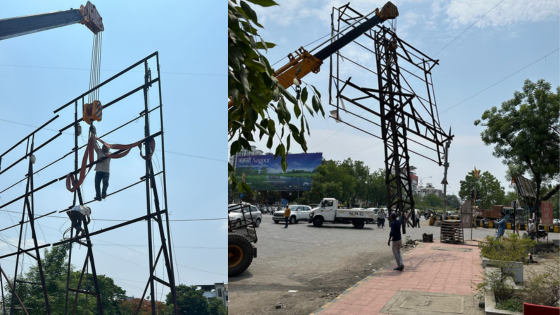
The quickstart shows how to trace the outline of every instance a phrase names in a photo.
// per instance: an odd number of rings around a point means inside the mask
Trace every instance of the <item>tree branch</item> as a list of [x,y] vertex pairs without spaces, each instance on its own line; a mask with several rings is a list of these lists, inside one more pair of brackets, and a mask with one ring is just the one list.
[[554,188],[546,195],[542,198],[541,197],[541,201],[547,201],[549,199],[560,190],[560,185],[558,185]]

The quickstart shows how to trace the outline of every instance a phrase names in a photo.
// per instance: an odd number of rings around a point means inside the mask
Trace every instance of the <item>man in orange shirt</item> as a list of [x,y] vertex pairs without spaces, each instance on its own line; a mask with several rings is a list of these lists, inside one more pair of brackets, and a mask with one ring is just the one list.
[[288,226],[289,219],[291,214],[291,211],[289,206],[287,206],[285,211],[284,212],[285,227],[283,228],[287,228]]

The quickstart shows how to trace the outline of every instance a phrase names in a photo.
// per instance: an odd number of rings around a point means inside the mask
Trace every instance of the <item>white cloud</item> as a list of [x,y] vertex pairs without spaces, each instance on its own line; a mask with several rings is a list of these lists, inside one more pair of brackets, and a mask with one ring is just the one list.
[[[537,22],[558,19],[560,6],[558,0],[541,0],[528,2],[523,0],[505,0],[474,25],[480,28],[491,26],[511,26],[519,23],[528,22]],[[495,1],[489,2],[485,0],[452,0],[447,6],[445,10],[447,17],[446,21],[450,23],[452,27],[457,28],[472,24],[498,3]]]

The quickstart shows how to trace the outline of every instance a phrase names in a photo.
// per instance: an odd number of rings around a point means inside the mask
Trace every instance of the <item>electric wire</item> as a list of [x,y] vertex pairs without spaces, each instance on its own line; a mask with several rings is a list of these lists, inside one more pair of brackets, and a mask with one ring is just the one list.
[[476,93],[472,95],[464,100],[449,108],[441,112],[440,115],[441,115],[450,110],[477,96],[478,95],[495,86],[516,74],[529,67],[535,64],[544,59],[548,56],[560,50],[560,48],[558,48],[544,56],[529,64],[524,67],[505,77],[499,81]]
[[[34,68],[47,69],[68,70],[72,70],[89,71],[92,69],[81,68],[59,67],[43,66],[23,65],[0,64],[0,67],[11,67]],[[167,72],[163,71],[160,73],[167,74],[185,75],[198,76],[226,76],[225,74],[203,73],[180,72]],[[103,72],[119,72],[122,70],[111,70],[108,69],[99,71]],[[139,73],[145,71],[128,71],[131,72],[135,72]]]

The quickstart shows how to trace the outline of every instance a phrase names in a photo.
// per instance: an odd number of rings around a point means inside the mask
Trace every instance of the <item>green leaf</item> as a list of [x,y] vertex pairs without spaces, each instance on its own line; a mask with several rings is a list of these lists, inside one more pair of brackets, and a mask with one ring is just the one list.
[[313,109],[315,112],[319,112],[319,102],[318,104],[315,94],[312,98],[312,103]]
[[291,103],[296,104],[298,102],[295,97],[288,92],[283,86],[280,85],[278,86],[281,92]]
[[249,185],[245,182],[241,182],[240,188],[243,188],[238,191],[241,193],[245,191],[248,192],[253,193],[253,191]]
[[266,145],[268,149],[271,149],[273,144],[273,135],[269,135],[268,142],[267,140],[267,145]]
[[313,86],[312,87],[314,90],[316,94],[320,99],[321,97],[321,95],[317,89]]
[[266,69],[265,65],[260,62],[260,61],[252,59],[251,60],[250,58],[245,60],[245,64],[249,67],[254,69],[260,72],[265,72],[266,70]]
[[231,145],[230,152],[230,156],[234,156],[236,153],[240,151],[239,149],[240,145],[238,141],[236,139]]
[[248,150],[251,150],[251,146],[249,142],[245,139],[240,137],[238,140],[243,147]]
[[314,117],[314,113],[312,109],[306,104],[303,105],[307,108],[307,109],[309,113],[310,113],[312,117]]
[[242,8],[245,13],[253,23],[258,26],[262,28],[264,27],[258,23],[258,20],[257,15],[255,12],[246,2],[242,1],[241,0],[240,4]]
[[300,114],[301,116],[301,111],[298,105],[298,103],[297,103],[295,104],[294,105],[294,112],[296,116],[296,118],[299,118]]
[[266,42],[261,38],[261,42],[258,42],[256,48],[259,49],[265,49],[266,52],[268,52],[268,48],[273,48],[277,45],[271,42]]
[[259,5],[263,7],[268,7],[278,5],[275,1],[271,0],[246,0],[248,1],[255,4]]
[[301,99],[303,104],[305,104],[307,100],[308,94],[307,87],[304,87],[301,94]]
[[274,135],[275,133],[275,124],[274,120],[270,119],[269,119],[267,123],[268,123],[268,129],[270,133],[270,135]]
[[305,122],[308,134],[310,137],[310,129],[309,128],[307,119],[305,117]]
[[291,138],[290,135],[288,135],[287,140],[287,152],[291,151],[290,150],[290,142]]
[[241,67],[240,67],[239,71],[242,84],[242,85],[244,89],[244,93],[243,93],[247,98],[251,88],[250,90],[250,85],[248,79],[248,74],[245,68]]

